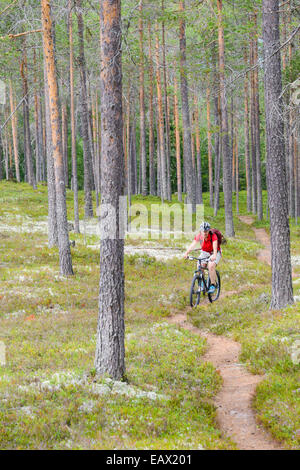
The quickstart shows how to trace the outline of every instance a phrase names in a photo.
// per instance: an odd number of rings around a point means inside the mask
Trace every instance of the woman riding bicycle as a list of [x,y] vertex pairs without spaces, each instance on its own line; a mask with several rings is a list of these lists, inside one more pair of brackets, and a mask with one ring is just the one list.
[[208,267],[211,284],[208,293],[210,294],[215,292],[216,288],[216,266],[219,262],[221,258],[221,250],[218,241],[218,236],[211,231],[211,225],[207,222],[203,222],[200,227],[200,231],[196,236],[184,255],[184,258],[188,258],[190,252],[196,249],[199,242],[200,242],[201,252],[200,256],[202,263],[205,267],[208,263]]

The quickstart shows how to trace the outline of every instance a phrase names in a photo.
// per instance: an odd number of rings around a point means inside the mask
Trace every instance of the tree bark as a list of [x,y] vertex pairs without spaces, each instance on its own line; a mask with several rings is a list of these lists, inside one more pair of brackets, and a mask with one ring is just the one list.
[[18,148],[18,144],[17,123],[17,113],[13,111],[15,110],[15,105],[13,91],[12,82],[10,78],[9,82],[10,96],[10,106],[11,114],[14,113],[11,118],[12,128],[13,141],[14,155],[15,166],[16,176],[17,182],[20,182],[19,158]]
[[79,220],[78,192],[77,164],[76,141],[75,109],[74,96],[74,67],[73,38],[72,6],[72,0],[68,0],[68,13],[69,35],[70,76],[70,109],[71,131],[71,147],[72,169],[72,182],[71,186],[73,191],[74,199],[74,229],[75,233],[80,233]]
[[143,12],[143,0],[141,0],[139,6],[139,10],[140,14],[139,19],[139,44],[140,52],[139,75],[139,82],[140,86],[139,90],[140,106],[140,169],[141,187],[141,191],[142,195],[146,196],[148,192],[147,181],[147,169],[146,146],[146,139],[145,116],[145,107],[144,84],[144,62],[143,39],[143,20],[142,16]]
[[168,197],[167,179],[166,156],[165,152],[164,131],[164,125],[163,104],[162,99],[161,78],[160,69],[159,52],[159,48],[158,25],[156,22],[156,73],[157,89],[158,111],[158,128],[159,150],[160,163],[161,189],[161,198],[163,203]]
[[[123,195],[124,185],[124,155],[122,135],[123,126],[122,119],[122,65],[121,42],[121,7],[120,0],[102,0],[100,6],[101,52],[101,71],[100,75],[101,89],[101,214],[100,229],[101,233],[100,250],[100,277],[99,310],[95,364],[97,375],[107,374],[114,379],[121,379],[125,373],[125,353],[124,338],[125,334],[124,315],[124,241],[120,232],[119,219],[119,197]],[[116,233],[114,237],[103,237],[106,227],[112,229],[111,223],[115,223]],[[114,222],[104,207],[108,204],[112,207],[116,217]]]
[[92,188],[93,188],[92,169],[92,154],[90,145],[91,145],[89,133],[89,118],[88,99],[86,73],[86,67],[84,47],[84,26],[81,8],[81,0],[76,0],[77,12],[78,33],[79,45],[79,55],[78,59],[80,74],[80,104],[81,126],[83,144],[84,164],[84,188],[85,210],[85,217],[88,218],[93,217]]
[[[255,112],[256,114],[255,97],[254,72],[255,71],[251,70],[250,75],[251,88],[250,89],[250,118],[251,140],[251,150],[252,172],[252,211],[255,215],[257,212],[257,158],[256,135],[256,121]],[[254,63],[254,49],[253,38],[251,38],[250,43],[250,66],[253,67]]]
[[36,179],[34,173],[31,142],[30,130],[29,111],[28,96],[29,90],[28,90],[27,67],[27,60],[26,43],[24,38],[23,43],[23,56],[20,69],[22,79],[23,93],[24,100],[23,103],[24,127],[25,135],[24,135],[26,151],[26,159],[27,177],[28,181],[33,187],[33,189],[36,189]]
[[182,116],[184,139],[184,167],[187,198],[186,202],[192,206],[192,213],[196,213],[195,176],[193,170],[191,140],[191,129],[189,103],[186,56],[186,45],[185,22],[184,16],[185,12],[185,2],[181,0],[179,3],[179,10],[181,14],[180,21],[180,31],[179,35],[180,39],[180,68],[181,90]]
[[179,116],[178,92],[178,85],[176,71],[176,61],[174,64],[174,105],[175,127],[175,133],[176,147],[177,181],[177,185],[178,201],[182,203],[182,186],[181,163],[181,158],[180,139]]
[[283,308],[293,302],[292,273],[290,251],[290,234],[288,214],[288,195],[286,175],[283,116],[281,68],[280,51],[278,51],[280,44],[279,21],[279,0],[263,0],[263,22],[264,62],[265,103],[266,123],[267,151],[267,173],[268,199],[270,211],[271,251],[272,275],[272,290],[271,309],[278,309]]
[[60,117],[58,87],[55,62],[53,38],[52,33],[52,21],[50,11],[50,2],[47,0],[41,0],[42,12],[43,40],[47,79],[49,91],[49,105],[51,125],[52,146],[53,152],[55,178],[57,223],[60,271],[62,275],[72,275],[73,273],[69,239],[66,200],[62,146],[62,141]]
[[[258,67],[256,67],[254,71],[254,102],[255,110],[254,108],[255,122],[255,133],[256,155],[257,184],[257,216],[258,220],[262,220],[263,218],[262,186],[261,165],[261,153],[260,130],[260,115],[259,92],[259,88]],[[257,15],[254,11],[254,26],[255,30],[254,41],[254,63],[256,64],[258,61],[258,52],[257,29]]]
[[227,103],[225,85],[225,60],[224,37],[224,33],[222,19],[222,0],[217,0],[218,12],[218,29],[219,51],[220,82],[221,112],[222,151],[223,153],[223,186],[225,209],[225,220],[226,234],[229,238],[234,236],[233,216],[232,207],[232,186],[231,163],[230,147],[229,143],[228,122]]
[[[165,145],[166,161],[167,183],[167,198],[170,202],[172,199],[171,185],[170,170],[170,133],[169,112],[168,101],[167,78],[167,72],[166,57],[165,34],[165,24],[162,20],[162,42],[163,72],[164,94],[164,103],[165,125]],[[162,15],[164,12],[164,0],[162,0]]]
[[148,26],[148,30],[149,52],[149,169],[150,191],[150,195],[156,195],[155,182],[155,173],[154,150],[154,122],[153,99],[153,62],[152,51],[151,30],[151,26],[149,21]]
[[213,180],[212,159],[212,148],[211,127],[211,120],[210,99],[210,86],[208,82],[206,89],[206,108],[207,114],[207,138],[208,156],[208,160],[209,180],[209,184],[210,202],[210,206],[213,207]]
[[[249,81],[248,73],[246,73],[244,83],[244,107],[245,109],[244,124],[245,160],[246,179],[247,197],[247,211],[251,213],[251,202],[252,198],[251,185],[250,173],[251,171],[250,166],[249,143],[249,90],[248,79]],[[245,46],[244,53],[244,61],[246,69],[248,67],[248,63],[247,50]]]
[[56,209],[56,197],[55,178],[52,140],[51,123],[49,103],[49,91],[45,58],[44,60],[44,85],[45,107],[45,132],[46,144],[45,148],[47,159],[47,179],[48,201],[48,244],[49,248],[51,248],[58,245],[57,216]]
[[194,96],[194,123],[195,129],[196,151],[196,204],[203,204],[202,189],[202,170],[201,159],[200,142],[199,121],[199,117],[198,98],[196,93]]

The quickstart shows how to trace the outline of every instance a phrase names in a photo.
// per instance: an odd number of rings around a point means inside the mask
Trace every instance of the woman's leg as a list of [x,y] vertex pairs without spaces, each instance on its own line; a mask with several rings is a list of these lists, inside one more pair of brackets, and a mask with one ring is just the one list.
[[208,267],[210,279],[212,284],[216,284],[216,266],[215,262],[211,262],[211,260],[208,264]]

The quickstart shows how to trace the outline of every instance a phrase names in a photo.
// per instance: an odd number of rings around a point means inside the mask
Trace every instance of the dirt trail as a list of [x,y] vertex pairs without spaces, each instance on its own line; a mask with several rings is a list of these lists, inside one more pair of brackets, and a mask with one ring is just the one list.
[[[264,379],[264,376],[253,375],[246,370],[245,366],[239,363],[239,356],[241,349],[241,345],[231,339],[200,330],[189,323],[186,314],[180,314],[173,317],[168,321],[207,339],[208,351],[203,357],[204,362],[211,362],[217,369],[221,375],[223,380],[223,385],[221,390],[215,399],[215,404],[217,408],[217,419],[221,430],[236,443],[239,450],[281,450],[282,448],[262,427],[257,424],[254,412],[252,406],[252,400],[255,393],[256,386]],[[269,238],[264,229],[254,229],[257,239],[267,247],[259,253],[258,258],[263,261],[270,262]],[[242,221],[251,225],[254,221],[249,217],[240,217]]]
[[[257,258],[261,261],[271,265],[271,260],[270,241],[269,237],[267,233],[263,228],[259,229],[252,227],[252,230],[255,232],[256,238],[261,244],[265,246],[265,248],[259,251]],[[253,224],[254,220],[252,217],[248,216],[240,216],[239,219],[243,222],[249,225]]]

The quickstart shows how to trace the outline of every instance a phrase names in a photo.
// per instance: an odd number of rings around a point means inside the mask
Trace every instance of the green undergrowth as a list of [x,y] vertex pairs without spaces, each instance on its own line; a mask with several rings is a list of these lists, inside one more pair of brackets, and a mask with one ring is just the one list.
[[[232,449],[235,445],[222,436],[216,423],[212,399],[221,386],[220,376],[210,364],[205,364],[201,359],[206,347],[206,341],[167,323],[165,319],[174,313],[184,311],[187,304],[187,287],[190,281],[193,265],[184,260],[159,261],[152,257],[134,254],[125,256],[126,354],[126,382],[97,381],[94,375],[94,358],[96,343],[99,285],[99,251],[90,247],[100,242],[96,235],[70,233],[70,238],[77,241],[72,252],[74,277],[66,278],[60,275],[57,249],[48,249],[47,236],[41,223],[46,221],[47,209],[47,192],[42,184],[35,193],[28,185],[1,182],[0,243],[0,339],[6,346],[6,365],[0,368],[0,449]],[[72,219],[72,194],[68,192],[69,219]],[[81,192],[78,196],[82,206],[83,196]]]
[[[99,237],[88,230],[97,220],[87,221],[86,233],[76,234],[70,231],[70,239],[77,241],[72,250],[74,275],[71,279],[60,276],[57,249],[48,249],[46,232],[47,188],[41,184],[34,193],[29,185],[1,182],[0,229],[0,277],[1,281],[0,304],[0,339],[6,346],[6,366],[0,369],[0,448],[83,449],[232,449],[235,445],[222,436],[215,421],[215,411],[212,400],[221,385],[220,374],[209,364],[204,364],[201,359],[206,347],[205,340],[166,322],[171,315],[188,311],[191,321],[201,328],[237,339],[242,345],[241,361],[253,372],[266,374],[265,380],[259,385],[254,404],[261,422],[288,448],[299,448],[299,367],[292,363],[291,355],[300,330],[300,321],[297,304],[280,312],[269,310],[271,277],[270,268],[257,260],[257,253],[262,247],[256,240],[253,230],[234,216],[236,236],[223,247],[223,259],[219,266],[222,280],[222,298],[212,305],[205,298],[198,309],[192,311],[188,306],[189,288],[196,263],[178,258],[161,260],[134,251],[125,257],[126,383],[95,382],[93,366],[96,341],[99,284]],[[175,248],[183,254],[191,239],[154,240],[128,239],[125,244],[133,250],[137,247]],[[204,194],[205,219],[225,233],[223,199],[217,218],[213,218],[213,210],[208,206],[209,194]],[[298,273],[297,257],[300,267],[299,228],[291,223],[291,238],[294,272]],[[158,198],[135,196],[132,202],[143,203],[149,208]],[[68,219],[73,219],[73,195],[67,191]],[[239,199],[241,214],[246,214],[246,194],[242,192]],[[79,192],[81,223],[83,219],[83,193]],[[295,278],[294,293],[300,297],[300,285]]]

